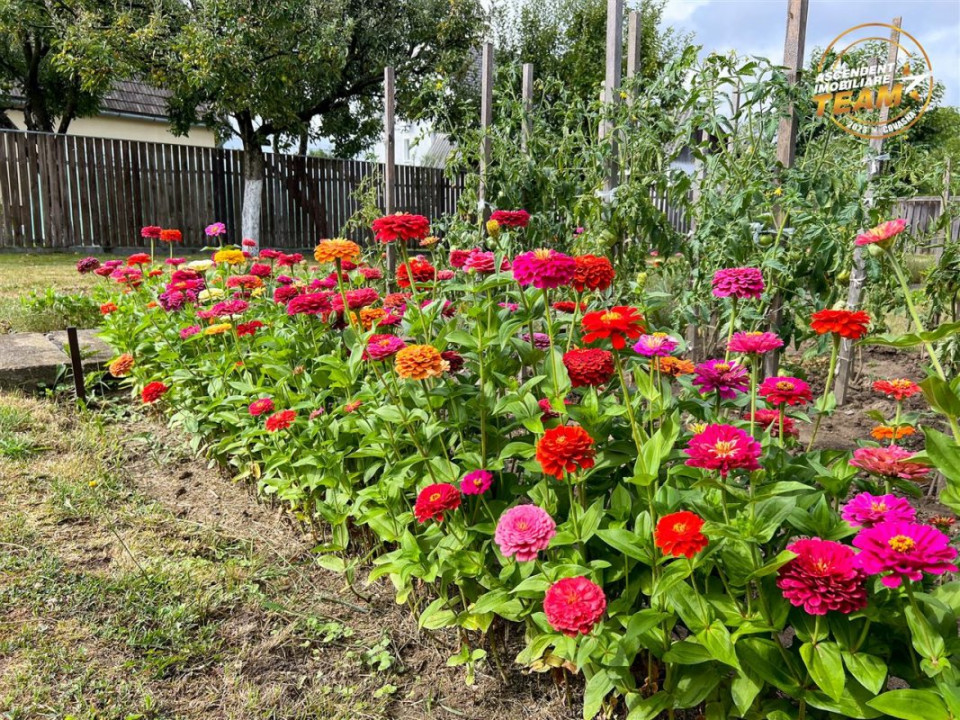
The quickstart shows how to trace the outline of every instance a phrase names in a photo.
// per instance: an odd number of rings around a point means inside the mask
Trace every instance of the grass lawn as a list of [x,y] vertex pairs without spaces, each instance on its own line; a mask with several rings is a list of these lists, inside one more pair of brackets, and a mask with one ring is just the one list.
[[68,313],[51,305],[46,307],[30,309],[22,301],[33,292],[44,294],[49,288],[64,294],[87,294],[100,278],[77,273],[75,265],[82,255],[63,253],[36,254],[4,253],[0,256],[0,332],[42,332],[66,328]]

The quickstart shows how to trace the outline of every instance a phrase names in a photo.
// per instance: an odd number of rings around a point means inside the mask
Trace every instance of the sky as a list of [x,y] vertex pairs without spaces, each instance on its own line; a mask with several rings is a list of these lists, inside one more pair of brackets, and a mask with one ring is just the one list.
[[[919,41],[930,56],[935,80],[942,83],[945,91],[942,104],[960,106],[960,0],[810,0],[808,16],[805,56],[805,65],[817,48],[823,49],[839,34],[850,27],[869,22],[891,22],[895,16],[902,16],[902,27]],[[703,46],[703,54],[736,50],[738,54],[764,56],[777,63],[782,63],[788,0],[668,0],[664,13],[664,24],[694,35],[694,42]]]

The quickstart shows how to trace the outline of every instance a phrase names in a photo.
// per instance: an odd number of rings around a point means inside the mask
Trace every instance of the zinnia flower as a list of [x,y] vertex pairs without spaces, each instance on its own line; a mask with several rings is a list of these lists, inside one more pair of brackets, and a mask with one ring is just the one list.
[[916,481],[924,479],[930,470],[929,466],[914,460],[912,453],[896,445],[885,447],[862,447],[855,450],[849,464],[860,468],[871,474],[887,478],[899,478]]
[[379,361],[388,359],[407,346],[403,340],[393,335],[375,334],[368,339],[364,354],[364,359]]
[[482,252],[476,248],[472,250],[454,249],[450,251],[449,260],[450,266],[458,269],[463,267],[471,253],[476,252]]
[[101,304],[99,309],[101,314],[105,316],[109,314],[118,310],[118,306],[112,302]]
[[911,435],[915,434],[914,428],[910,426],[901,426],[895,427],[882,424],[871,429],[870,436],[877,440],[898,440]]
[[410,345],[397,352],[395,360],[395,369],[398,376],[404,379],[423,380],[428,378],[441,376],[449,367],[448,363],[442,358],[440,351],[429,345]]
[[854,527],[872,527],[883,522],[913,522],[917,512],[906,499],[890,494],[875,496],[866,492],[862,492],[850,499],[843,507],[841,513],[842,518]]
[[539,551],[546,550],[551,540],[556,534],[556,524],[547,511],[535,505],[526,504],[513,507],[503,512],[497,524],[494,539],[504,557],[515,557],[518,562],[525,562],[535,560]]
[[727,348],[729,352],[757,355],[761,355],[776,349],[783,347],[784,343],[776,334],[768,332],[738,332],[732,336]]
[[289,428],[295,422],[296,416],[296,411],[288,409],[273,414],[268,417],[265,422],[265,429],[269,432],[275,432]]
[[496,271],[495,253],[491,252],[487,252],[475,250],[470,252],[463,264],[463,269],[467,272],[472,272],[480,274],[489,274]]
[[81,274],[86,274],[95,271],[101,267],[101,262],[96,257],[86,257],[76,262],[76,269]]
[[146,404],[152,404],[161,398],[169,389],[170,387],[159,381],[154,381],[147,384],[143,389],[141,393],[142,401]]
[[265,326],[264,323],[258,320],[254,320],[244,323],[237,324],[237,335],[240,337],[247,336],[251,336],[255,334],[257,330]]
[[562,481],[565,473],[573,473],[580,469],[588,469],[594,467],[594,441],[581,426],[560,426],[546,430],[537,443],[536,450],[536,458],[540,464],[543,473]]
[[570,637],[574,637],[578,634],[588,634],[602,617],[606,607],[606,600],[603,589],[585,577],[572,577],[559,580],[548,589],[545,596],[543,606],[547,620],[554,629]]
[[749,385],[749,373],[747,368],[734,361],[710,360],[695,367],[696,376],[692,383],[698,386],[701,394],[717,392],[721,399],[734,399],[738,393],[747,392]]
[[268,413],[272,413],[275,409],[274,401],[270,398],[261,398],[252,402],[248,407],[249,414],[256,417]]
[[[778,410],[766,408],[756,408],[755,421],[757,425],[764,429],[768,429],[771,433],[772,437],[779,437],[780,418],[780,414]],[[799,437],[799,432],[795,426],[795,420],[785,415],[783,421],[784,437]],[[748,409],[743,415],[744,420],[750,420],[750,413]]]
[[[345,293],[349,309],[360,309],[371,305],[377,302],[381,298],[375,289],[366,287],[346,291]],[[343,298],[338,294],[334,294],[331,299],[333,309],[338,312],[343,312]]]
[[668,356],[654,359],[655,368],[660,372],[667,375],[678,377],[682,375],[691,374],[695,373],[695,366],[692,361],[685,359]]
[[708,539],[701,531],[704,520],[694,513],[687,511],[681,511],[663,516],[658,520],[654,534],[655,545],[663,551],[665,555],[676,557],[684,556],[690,559],[708,545]]
[[217,250],[213,257],[213,261],[218,264],[237,265],[244,263],[246,259],[242,251],[230,248]]
[[798,378],[782,376],[767,377],[760,385],[757,393],[764,398],[768,404],[775,406],[786,404],[791,406],[804,404],[812,400],[812,393],[808,384]]
[[446,350],[441,353],[441,356],[448,365],[448,372],[454,374],[459,372],[464,367],[465,361],[461,354],[454,350]]
[[[578,308],[576,303],[572,301],[557,301],[551,304],[553,309],[559,312],[570,314],[574,313]],[[585,311],[587,307],[587,303],[579,303],[579,311]]]
[[186,340],[186,339],[195,335],[199,333],[201,329],[199,325],[194,325],[183,328],[179,331],[179,335],[182,340]]
[[396,276],[397,284],[404,289],[415,283],[419,287],[435,279],[437,272],[435,267],[423,256],[416,256],[409,261],[409,271],[406,263],[399,265],[396,270]]
[[859,565],[869,575],[888,573],[880,580],[886,587],[895,588],[900,586],[904,579],[920,581],[924,573],[938,575],[948,572],[958,572],[957,566],[953,562],[958,550],[950,546],[949,536],[932,527],[905,521],[895,521],[882,523],[862,530],[853,538],[853,545],[861,550],[857,558]]
[[722,476],[726,476],[732,469],[743,469],[749,471],[757,470],[759,466],[758,459],[761,453],[761,444],[744,431],[731,425],[721,424],[712,424],[693,437],[685,451],[689,458],[685,465],[712,470],[718,470]]
[[123,377],[129,374],[132,370],[135,364],[134,356],[129,353],[124,353],[109,364],[108,370],[111,375],[115,377]]
[[579,349],[574,348],[563,355],[563,362],[573,387],[594,386],[602,385],[608,382],[615,372],[613,357],[609,351],[597,348]]
[[126,262],[127,266],[131,267],[135,265],[142,265],[151,263],[151,256],[147,253],[134,253],[127,258]]
[[765,286],[760,269],[747,267],[722,269],[715,272],[712,282],[713,295],[717,297],[734,297],[739,299],[760,298]]
[[570,284],[575,276],[576,264],[573,258],[569,256],[551,249],[537,249],[517,256],[512,263],[513,275],[517,283],[522,286],[532,285],[540,289],[553,289]]
[[226,322],[208,326],[208,327],[203,330],[203,334],[206,336],[222,335],[232,329],[232,324]]
[[321,240],[315,249],[314,254],[316,261],[322,263],[333,262],[337,259],[351,261],[358,257],[361,252],[360,246],[351,241],[344,239],[331,239],[327,240]]
[[831,333],[847,339],[858,340],[867,334],[870,321],[869,315],[862,311],[854,311],[825,309],[813,313],[811,321],[811,328],[820,335]]
[[460,490],[463,495],[481,495],[487,491],[491,486],[493,481],[493,475],[489,471],[482,469],[478,469],[466,474],[460,484]]
[[297,287],[293,285],[281,285],[274,290],[273,297],[273,301],[277,304],[286,304],[292,299],[298,296],[303,292],[302,288]]
[[545,333],[537,333],[535,332],[531,342],[530,333],[524,333],[520,336],[524,342],[531,343],[536,350],[544,351],[550,348],[550,337]]
[[617,306],[607,310],[586,313],[582,319],[582,326],[586,333],[583,337],[583,342],[588,344],[600,339],[610,339],[613,349],[620,350],[624,348],[628,339],[637,339],[645,329],[642,323],[643,319],[637,308],[626,306]]
[[861,246],[879,243],[882,245],[888,245],[888,242],[905,230],[907,223],[905,219],[900,218],[893,220],[884,222],[873,228],[865,232],[858,235],[855,240],[856,245]]
[[141,237],[147,239],[151,238],[155,239],[159,238],[162,231],[162,228],[159,226],[145,226],[141,228]]
[[[331,311],[332,307],[330,299],[326,293],[316,293],[300,294],[298,293],[288,300],[286,311],[288,316],[303,315],[322,315]],[[278,287],[274,294],[275,300],[280,289]]]
[[490,220],[496,222],[499,226],[509,228],[526,228],[530,219],[530,214],[525,210],[497,210],[491,213]]
[[639,354],[646,357],[664,357],[669,355],[677,349],[679,342],[674,338],[665,333],[659,332],[657,333],[641,335],[637,343],[633,345],[633,350]]
[[874,390],[880,392],[897,401],[901,401],[921,392],[920,386],[911,380],[903,378],[889,380],[879,380],[874,382],[872,386]]
[[823,615],[832,610],[846,615],[860,610],[867,606],[867,593],[864,574],[858,565],[856,553],[849,547],[837,542],[813,538],[797,540],[786,548],[798,556],[779,569],[777,585],[783,592],[784,597],[793,605],[812,615]]
[[226,234],[226,227],[224,223],[220,222],[215,222],[210,225],[206,226],[205,230],[205,234],[209,237],[217,237]]
[[419,494],[414,505],[414,513],[419,523],[425,523],[429,518],[443,523],[445,513],[459,507],[461,503],[461,496],[457,488],[448,483],[439,483],[426,486]]
[[404,213],[395,213],[397,214],[381,217],[373,222],[372,229],[378,242],[389,243],[398,240],[406,242],[422,240],[429,235],[429,222],[425,216]]
[[574,257],[576,265],[573,283],[575,290],[581,293],[586,290],[602,292],[610,286],[615,276],[615,272],[609,258],[588,254]]
[[182,234],[180,230],[176,229],[162,229],[159,237],[160,241],[168,243],[181,242],[182,240]]

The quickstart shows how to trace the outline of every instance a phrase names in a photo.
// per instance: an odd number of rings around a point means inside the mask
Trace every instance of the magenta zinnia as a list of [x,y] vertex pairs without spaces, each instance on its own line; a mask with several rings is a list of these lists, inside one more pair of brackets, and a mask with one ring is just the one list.
[[504,557],[515,556],[516,560],[522,562],[535,560],[539,551],[547,549],[551,540],[556,534],[556,524],[547,511],[537,506],[528,504],[514,507],[505,511],[498,521],[494,538]]
[[659,332],[655,333],[641,335],[637,342],[633,346],[633,350],[639,354],[646,357],[664,357],[669,355],[676,350],[679,344],[677,340],[665,333]]
[[759,385],[758,394],[765,399],[767,403],[773,406],[786,405],[802,405],[812,400],[812,393],[808,384],[804,381],[794,377],[776,376],[767,378]]
[[467,473],[461,481],[460,486],[461,493],[465,495],[481,495],[487,491],[491,486],[493,481],[493,475],[488,471],[483,469],[479,469]]
[[870,527],[885,522],[911,522],[915,519],[916,511],[905,498],[898,497],[892,494],[876,496],[866,492],[862,492],[854,497],[842,507],[841,517],[854,527]]
[[517,283],[522,286],[532,285],[540,289],[552,289],[568,285],[572,282],[576,271],[576,261],[571,257],[551,249],[537,249],[517,256],[512,263],[513,274]]
[[854,538],[853,544],[862,551],[858,557],[859,564],[868,575],[885,574],[881,581],[885,586],[893,588],[900,586],[904,579],[920,581],[924,573],[939,575],[948,572],[957,572],[957,567],[953,562],[958,550],[950,546],[948,536],[933,527],[909,522],[887,522],[863,530]]
[[408,345],[402,339],[392,335],[380,334],[374,334],[368,340],[363,357],[368,360],[379,361],[390,358]]
[[885,447],[863,447],[855,450],[850,464],[860,468],[871,474],[888,478],[896,477],[908,480],[919,480],[925,478],[930,469],[927,465],[914,460],[912,453],[896,445]]
[[734,361],[711,360],[696,366],[693,384],[698,386],[702,395],[716,391],[722,399],[734,399],[738,393],[746,392],[749,386],[747,368]]
[[716,271],[712,281],[713,295],[717,297],[733,297],[738,299],[759,298],[765,288],[761,272],[758,268],[743,267],[739,268],[729,268]]
[[857,565],[857,556],[851,548],[838,542],[810,538],[796,541],[787,547],[788,551],[795,553],[796,557],[780,569],[777,584],[786,599],[793,605],[812,615],[823,615],[830,611],[848,614],[863,609],[867,603],[867,595],[864,572]]
[[758,355],[783,347],[784,343],[776,334],[768,332],[738,332],[732,336],[727,348],[729,352]]
[[725,424],[714,424],[706,427],[703,431],[692,438],[685,452],[689,457],[685,465],[719,471],[722,476],[726,476],[733,469],[755,470],[759,468],[758,459],[761,453],[761,444],[741,429]]

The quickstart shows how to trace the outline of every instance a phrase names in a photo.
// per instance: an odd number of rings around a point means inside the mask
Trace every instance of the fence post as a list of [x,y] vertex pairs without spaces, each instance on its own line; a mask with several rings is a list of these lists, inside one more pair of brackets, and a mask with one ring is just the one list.
[[[834,389],[836,403],[839,407],[845,403],[848,386],[853,366],[853,340],[842,338],[840,347]],[[859,307],[863,288],[866,280],[866,262],[862,246],[856,246],[854,252],[847,302],[847,309],[852,311]],[[883,144],[883,137],[871,137],[867,159],[869,163],[867,177],[868,184],[865,201],[868,205],[872,205],[873,197],[872,180],[880,169],[879,157]],[[897,61],[902,17],[895,17],[893,21],[887,62],[895,67]],[[887,121],[889,114],[889,108],[885,103],[881,109],[879,121],[881,125]],[[893,70],[888,88],[892,89],[896,70]]]
[[[395,203],[395,76],[393,67],[388,66],[384,68],[384,174],[383,178],[384,188],[384,215],[390,215],[396,212]],[[387,254],[388,283],[392,286],[396,273],[396,249],[393,243],[387,243]]]
[[621,80],[623,13],[623,0],[608,0],[607,5],[606,32],[606,63],[603,93],[604,117],[599,126],[599,141],[609,140],[610,152],[604,184],[604,190],[607,194],[608,200],[612,200],[612,193],[618,184],[619,173],[616,140],[614,136],[614,125],[609,115],[618,103]]
[[533,64],[529,63],[524,63],[522,67],[522,90],[523,112],[523,121],[521,143],[521,148],[525,154],[528,149],[528,145],[532,132],[533,94],[534,68]]
[[494,63],[493,54],[493,44],[488,42],[483,45],[481,63],[481,127],[482,137],[481,141],[480,170],[478,194],[478,213],[481,224],[488,218],[487,196],[487,175],[489,166],[491,162],[492,142],[490,135],[492,123],[493,82]]
[[[809,0],[789,0],[783,65],[787,67],[787,79],[792,86],[796,84],[802,71]],[[795,159],[796,139],[799,119],[791,103],[785,116],[781,117],[777,137],[777,160],[784,169],[792,167]],[[774,297],[766,319],[772,332],[779,332],[782,312],[782,293],[778,291]],[[775,349],[764,356],[764,370],[766,375],[776,375],[779,365],[779,352]],[[773,212],[778,228],[787,220],[778,206]]]
[[[641,33],[642,25],[640,12],[636,11],[630,11],[628,18],[627,63],[626,73],[628,81],[633,80],[640,70],[641,52]],[[634,100],[633,93],[634,88],[633,83],[629,83],[627,103],[632,106]]]

